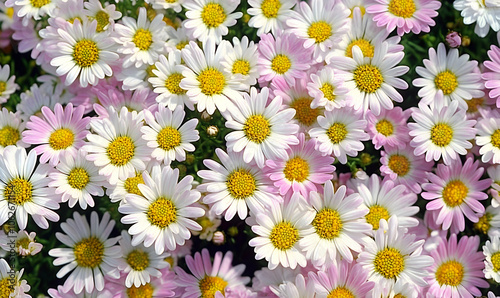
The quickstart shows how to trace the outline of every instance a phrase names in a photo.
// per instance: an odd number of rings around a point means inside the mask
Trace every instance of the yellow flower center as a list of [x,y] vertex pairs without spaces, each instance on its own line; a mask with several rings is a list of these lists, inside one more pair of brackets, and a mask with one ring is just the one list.
[[226,15],[224,9],[220,4],[216,3],[208,3],[203,9],[201,15],[202,20],[206,27],[211,28],[215,28],[222,24],[226,19]]
[[360,38],[362,39],[353,40],[347,47],[345,52],[345,56],[352,58],[352,50],[353,46],[358,46],[361,50],[364,57],[368,57],[372,58],[374,55],[374,48],[375,48],[368,40],[364,39]]
[[327,298],[356,298],[349,289],[346,288],[342,286],[339,286],[334,289],[328,294]]
[[416,6],[413,0],[391,0],[388,6],[388,8],[389,12],[398,17],[407,18],[411,18],[415,12],[416,10]]
[[316,232],[322,239],[326,239],[330,240],[338,237],[342,229],[343,224],[338,211],[328,208],[324,208],[318,212],[315,217],[312,223],[316,230]]
[[104,30],[104,29],[109,23],[109,15],[104,11],[101,10],[97,12],[95,16],[95,20],[97,21],[97,27],[96,31],[99,32],[105,31]]
[[32,192],[33,190],[33,186],[31,182],[25,179],[20,178],[16,178],[7,183],[4,189],[4,198],[8,200],[8,202],[18,205],[22,205],[27,202],[33,202],[33,196]]
[[7,86],[6,82],[4,81],[0,81],[0,95],[6,90]]
[[145,51],[149,49],[153,41],[152,37],[152,33],[148,30],[147,29],[139,28],[134,35],[133,40],[132,40],[135,45],[135,46],[141,50]]
[[436,145],[442,147],[448,146],[452,139],[454,134],[452,129],[451,126],[445,123],[441,123],[434,125],[431,130],[431,141]]
[[259,144],[263,142],[271,133],[270,125],[268,120],[261,115],[251,115],[246,121],[243,128],[243,132],[244,132],[246,137],[251,141]]
[[128,254],[126,258],[127,263],[128,263],[133,270],[138,271],[142,271],[148,268],[150,262],[149,259],[149,255],[148,253],[138,249],[135,249]]
[[124,186],[125,190],[129,193],[138,195],[142,196],[142,194],[138,187],[138,184],[144,184],[144,179],[143,181],[142,173],[137,173],[136,176],[127,178],[125,181]]
[[81,67],[89,67],[96,63],[99,59],[99,50],[96,43],[94,41],[86,39],[82,39],[75,44],[73,50],[73,59],[76,64]]
[[55,150],[60,150],[65,149],[72,145],[74,141],[74,133],[69,129],[65,128],[61,128],[54,131],[50,136],[48,141],[51,148]]
[[278,12],[281,6],[281,4],[279,0],[264,0],[261,5],[261,9],[263,14],[266,18],[276,18],[278,14]]
[[370,64],[364,64],[366,65],[361,65],[357,67],[354,71],[353,76],[355,82],[358,89],[366,93],[373,93],[379,89],[384,81],[382,74],[377,67]]
[[456,75],[450,71],[447,70],[440,73],[435,77],[434,81],[436,88],[441,89],[444,95],[448,95],[452,93],[455,90],[458,85],[458,83]]
[[148,220],[153,224],[163,229],[170,225],[171,223],[176,221],[177,215],[177,211],[175,206],[172,201],[163,197],[160,197],[154,202],[149,206],[147,213]]
[[71,187],[75,189],[82,190],[88,183],[90,181],[89,176],[86,170],[82,168],[75,168],[70,171],[70,172],[67,179],[68,183]]
[[320,43],[323,42],[329,38],[332,34],[332,28],[329,24],[324,21],[318,21],[311,24],[308,29],[308,34],[309,38],[314,39],[316,43]]
[[288,222],[283,221],[274,226],[271,232],[270,236],[270,240],[274,247],[280,250],[287,250],[293,247],[296,242],[297,242],[299,238],[299,231]]
[[335,123],[331,125],[331,126],[326,132],[327,135],[333,144],[337,144],[344,140],[346,137],[348,133],[346,126],[342,123]]
[[157,141],[160,148],[166,151],[168,151],[180,145],[181,143],[181,135],[179,131],[173,127],[167,126],[168,127],[165,127],[158,133],[157,137]]
[[384,277],[388,279],[392,279],[398,276],[402,272],[404,268],[405,262],[403,255],[396,249],[391,247],[387,247],[377,253],[375,257],[374,262],[375,270]]
[[328,100],[333,102],[334,101],[335,101],[336,96],[334,93],[334,86],[328,83],[324,83],[321,88],[318,89],[321,91],[322,91],[324,97]]
[[15,242],[16,249],[20,247],[24,249],[28,249],[31,242],[29,238],[27,236],[16,241],[16,244]]
[[115,166],[123,166],[129,162],[133,158],[135,151],[135,146],[132,140],[129,136],[120,136],[113,140],[109,145],[106,151],[111,164]]
[[288,160],[283,171],[285,175],[285,178],[291,181],[304,182],[302,181],[306,180],[309,175],[309,165],[307,161],[300,157],[295,157]]
[[169,75],[167,79],[165,81],[165,86],[170,93],[178,95],[183,94],[185,94],[187,91],[178,86],[184,77],[182,74],[178,73],[174,73],[170,75]]
[[212,96],[217,94],[221,94],[225,86],[225,78],[223,74],[218,70],[210,67],[205,70],[201,72],[201,73],[197,78],[200,84],[200,88],[202,93],[208,96]]
[[444,285],[455,286],[460,285],[463,279],[464,275],[464,266],[460,263],[454,260],[449,261],[445,262],[439,266],[435,274],[436,279],[440,286]]
[[377,122],[376,127],[377,132],[387,137],[392,135],[394,131],[394,127],[392,123],[389,121],[385,119],[384,119]]
[[462,181],[458,180],[453,180],[448,183],[444,188],[442,194],[443,200],[448,207],[454,207],[458,206],[462,204],[466,198],[468,194],[468,189],[466,185]]
[[399,293],[395,295],[394,298],[407,298],[407,297]]
[[250,64],[247,60],[239,59],[233,63],[232,72],[233,74],[237,74],[248,75],[250,70]]
[[389,212],[388,211],[385,207],[378,205],[373,205],[369,207],[369,212],[365,217],[366,221],[370,224],[372,225],[374,230],[378,230],[379,226],[380,219],[383,219],[388,220],[390,216]]
[[238,199],[244,199],[252,195],[256,189],[256,181],[253,175],[247,170],[243,169],[239,169],[232,172],[228,177],[226,183],[227,188],[232,197]]
[[496,129],[491,136],[491,144],[495,147],[500,149],[500,129]]
[[293,101],[290,105],[291,108],[295,109],[296,112],[294,118],[298,120],[298,122],[306,126],[310,126],[315,123],[320,113],[319,109],[312,109],[311,106],[312,98],[300,98]]
[[127,296],[130,298],[151,298],[153,297],[154,289],[150,283],[147,283],[147,284],[136,287],[133,284],[131,288],[127,288]]
[[228,284],[229,283],[220,277],[216,276],[208,276],[208,275],[199,281],[199,287],[201,294],[200,298],[213,298],[217,292],[219,292],[223,295],[225,295],[225,291],[224,290]]
[[30,0],[31,6],[36,8],[40,8],[50,3],[52,1],[48,0]]
[[1,146],[5,147],[10,145],[14,145],[19,141],[20,137],[20,135],[19,130],[10,126],[4,126],[4,127],[0,129],[0,146]]
[[12,7],[8,7],[6,10],[5,14],[11,19],[13,18],[14,13],[14,9]]
[[98,266],[102,263],[104,254],[104,245],[98,238],[91,236],[93,237],[86,238],[75,244],[73,248],[75,259],[79,267],[94,268]]
[[467,111],[470,113],[474,113],[478,111],[478,107],[482,105],[484,100],[485,99],[481,97],[479,98],[473,98],[469,100],[466,100],[467,106],[468,106]]
[[188,42],[190,41],[182,41],[176,44],[176,48],[179,50],[181,50],[190,43]]
[[404,176],[408,173],[411,167],[411,165],[409,160],[406,156],[402,155],[395,154],[390,156],[388,162],[388,166],[393,172],[399,176],[403,177]]
[[352,6],[351,12],[349,18],[353,18],[353,13],[355,8],[358,7],[360,9],[361,15],[361,16],[365,16],[364,15],[366,11],[365,7],[361,6],[354,6],[353,8]]
[[491,261],[493,266],[493,270],[496,272],[498,272],[500,269],[500,252],[495,252],[491,257]]
[[490,222],[493,216],[489,213],[485,213],[484,215],[479,218],[478,222],[473,224],[473,228],[478,231],[479,231],[484,234],[488,234],[487,233],[490,227]]
[[10,295],[14,293],[14,285],[12,284],[12,280],[8,277],[6,277],[1,280],[0,281],[0,298],[6,298],[13,297]]
[[291,61],[287,56],[282,54],[279,54],[275,56],[271,62],[271,69],[276,72],[276,73],[281,75],[285,73],[290,69],[292,65]]

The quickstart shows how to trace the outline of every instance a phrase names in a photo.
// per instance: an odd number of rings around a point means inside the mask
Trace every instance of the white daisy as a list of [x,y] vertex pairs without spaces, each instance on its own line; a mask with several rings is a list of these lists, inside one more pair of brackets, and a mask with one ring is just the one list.
[[480,146],[479,154],[481,155],[481,161],[484,163],[491,162],[495,164],[500,164],[500,119],[495,117],[489,118],[483,118],[478,121],[476,125],[477,131],[476,141],[476,145]]
[[483,252],[485,256],[485,261],[484,259],[485,267],[482,272],[485,274],[485,278],[490,279],[494,279],[496,283],[500,283],[500,239],[498,235],[491,238],[492,239],[487,241],[483,247]]
[[179,50],[179,51],[189,44],[190,40],[190,39],[186,31],[186,28],[184,27],[185,21],[177,28],[173,28],[175,27],[168,26],[166,30],[168,35],[169,39],[166,41],[165,46],[168,52]]
[[4,4],[8,7],[13,7],[17,13],[17,16],[22,19],[23,26],[28,26],[29,21],[32,19],[36,20],[40,20],[42,16],[48,15],[53,17],[53,11],[56,7],[56,1],[46,0],[39,0],[35,1],[29,0],[7,0]]
[[91,0],[84,2],[86,16],[90,18],[90,20],[96,20],[97,22],[96,32],[102,32],[102,31],[114,29],[115,22],[113,21],[120,19],[122,15],[121,11],[116,11],[116,6],[113,4],[107,4],[104,9],[101,3],[97,0]]
[[245,90],[250,86],[255,85],[259,76],[257,65],[258,56],[257,45],[253,41],[249,41],[247,36],[243,36],[240,41],[237,37],[233,37],[233,45],[232,47],[228,41],[223,44],[227,45],[226,54],[221,62],[224,67],[226,72],[230,73],[236,76],[241,75],[246,86]]
[[494,31],[500,31],[500,3],[495,0],[455,0],[453,3],[454,8],[461,12],[464,24],[468,25],[476,22],[474,32],[481,37],[485,38],[490,28]]
[[310,107],[314,109],[319,107],[323,107],[328,111],[350,105],[351,100],[347,94],[349,91],[344,85],[345,78],[342,73],[335,71],[331,66],[327,66],[315,73],[310,73],[310,80],[307,84],[307,89],[310,96],[314,98],[311,103]]
[[109,197],[111,202],[120,202],[120,204],[123,202],[128,194],[135,194],[141,196],[143,196],[142,192],[138,189],[138,184],[144,184],[143,175],[144,171],[150,173],[153,167],[161,163],[155,160],[150,160],[146,165],[146,170],[136,171],[125,179],[119,179],[115,185],[111,185],[107,187],[106,192]]
[[15,145],[18,147],[28,147],[29,145],[23,142],[21,136],[22,131],[25,129],[25,124],[22,120],[20,116],[20,112],[13,113],[5,108],[2,108],[0,112],[0,151],[5,147],[11,145]]
[[0,104],[5,103],[16,90],[20,87],[14,82],[16,77],[14,76],[10,76],[10,66],[7,64],[3,66],[0,66]]
[[248,0],[249,7],[247,13],[252,16],[248,23],[249,26],[258,29],[257,33],[258,37],[271,31],[274,34],[286,28],[285,21],[292,16],[292,9],[295,5],[297,1],[295,0]]
[[0,17],[1,27],[0,27],[2,31],[6,31],[6,30],[11,28],[13,23],[14,23],[14,17],[15,12],[13,7],[6,7],[5,2],[1,2],[0,5]]
[[115,245],[120,237],[108,238],[115,224],[115,220],[110,220],[110,215],[106,212],[99,223],[98,213],[93,211],[90,216],[90,227],[85,216],[79,214],[74,212],[73,217],[61,224],[61,229],[65,234],[58,232],[55,235],[58,240],[69,248],[54,248],[49,251],[49,255],[56,258],[52,263],[56,266],[65,265],[59,271],[56,276],[60,279],[70,272],[71,273],[63,285],[63,291],[68,292],[72,290],[75,294],[80,294],[84,288],[86,293],[91,293],[95,290],[102,291],[105,285],[104,275],[115,279],[119,277],[118,260],[121,256],[121,251],[119,246]]
[[10,268],[10,267],[6,260],[2,258],[0,261],[0,295],[4,297],[8,297],[31,298],[31,296],[25,293],[30,291],[31,287],[27,284],[26,280],[21,280],[21,277],[24,271],[24,268],[19,271],[15,271],[14,268]]

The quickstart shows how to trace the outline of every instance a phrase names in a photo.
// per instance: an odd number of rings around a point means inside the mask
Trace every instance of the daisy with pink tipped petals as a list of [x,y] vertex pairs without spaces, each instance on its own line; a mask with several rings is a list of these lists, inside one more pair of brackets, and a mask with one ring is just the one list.
[[485,169],[479,166],[479,161],[474,162],[473,158],[469,157],[463,165],[460,159],[456,160],[449,165],[438,164],[436,174],[428,173],[429,182],[422,185],[424,192],[421,194],[423,198],[431,201],[426,205],[427,210],[438,210],[439,214],[436,219],[436,224],[441,224],[444,230],[452,229],[452,232],[464,231],[465,227],[464,215],[473,222],[477,222],[480,216],[485,212],[485,207],[478,201],[487,199],[488,195],[483,191],[491,186],[491,179],[480,179]]
[[380,115],[376,116],[368,110],[366,117],[368,122],[367,131],[371,138],[374,145],[375,149],[379,149],[383,146],[396,146],[403,149],[410,140],[410,136],[408,134],[409,130],[407,126],[407,121],[412,111],[409,109],[403,111],[400,107],[396,107],[390,110],[383,110]]

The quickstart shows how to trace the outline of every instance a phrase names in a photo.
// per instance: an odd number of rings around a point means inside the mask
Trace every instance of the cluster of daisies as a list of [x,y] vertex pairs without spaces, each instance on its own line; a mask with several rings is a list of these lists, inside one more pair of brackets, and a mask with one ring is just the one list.
[[[59,285],[45,293],[53,297],[474,297],[484,293],[496,297],[488,288],[500,282],[500,48],[494,40],[485,61],[476,61],[460,51],[460,36],[456,32],[428,51],[428,58],[418,62],[411,83],[402,79],[411,69],[401,63],[405,57],[404,38],[430,32],[442,3],[436,0],[248,0],[148,0],[144,3],[124,1],[138,10],[117,9],[123,2],[112,4],[95,0],[8,0],[0,3],[0,47],[13,46],[21,53],[28,53],[44,73],[33,86],[18,86],[10,65],[0,66],[0,104],[11,103],[15,92],[22,98],[13,111],[4,107],[0,112],[0,223],[6,227],[0,234],[0,297],[29,297],[30,287],[22,278],[23,268],[12,275],[11,253],[27,258],[42,252],[43,247],[30,227],[56,230],[57,244],[46,251],[54,266],[61,267],[54,278]],[[222,245],[228,236],[220,229],[222,222],[238,222],[247,227],[248,245],[254,252],[254,261],[265,265],[250,276],[244,276],[246,264],[232,264],[234,252],[211,251],[193,246],[193,237]],[[500,3],[495,0],[455,0],[452,5],[467,25],[475,24],[476,39],[500,30]],[[193,161],[201,135],[199,119],[221,118],[224,127],[210,126],[204,134],[214,137],[225,131],[224,144],[212,152],[213,158],[201,160],[199,170],[189,173],[176,165]],[[409,84],[418,91],[419,102],[406,109],[400,107]],[[354,164],[380,164],[375,173],[369,174],[358,168],[343,174],[340,169],[350,168]],[[95,208],[101,199],[116,205],[119,218]],[[238,35],[237,26],[253,29],[256,39]],[[75,209],[72,217],[62,219],[58,211],[62,207]],[[117,231],[116,219],[126,230]]]

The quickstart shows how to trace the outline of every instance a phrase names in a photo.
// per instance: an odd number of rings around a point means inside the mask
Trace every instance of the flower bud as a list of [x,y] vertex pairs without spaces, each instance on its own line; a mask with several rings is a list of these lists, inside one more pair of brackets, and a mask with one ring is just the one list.
[[211,125],[207,127],[207,134],[212,137],[213,137],[217,136],[218,132],[219,131],[217,127],[213,125]]
[[225,241],[225,237],[224,233],[220,231],[216,231],[213,235],[213,239],[212,240],[214,244],[218,245],[222,245]]
[[454,31],[451,32],[446,35],[446,41],[450,47],[454,48],[459,47],[462,43],[462,39],[458,33]]

